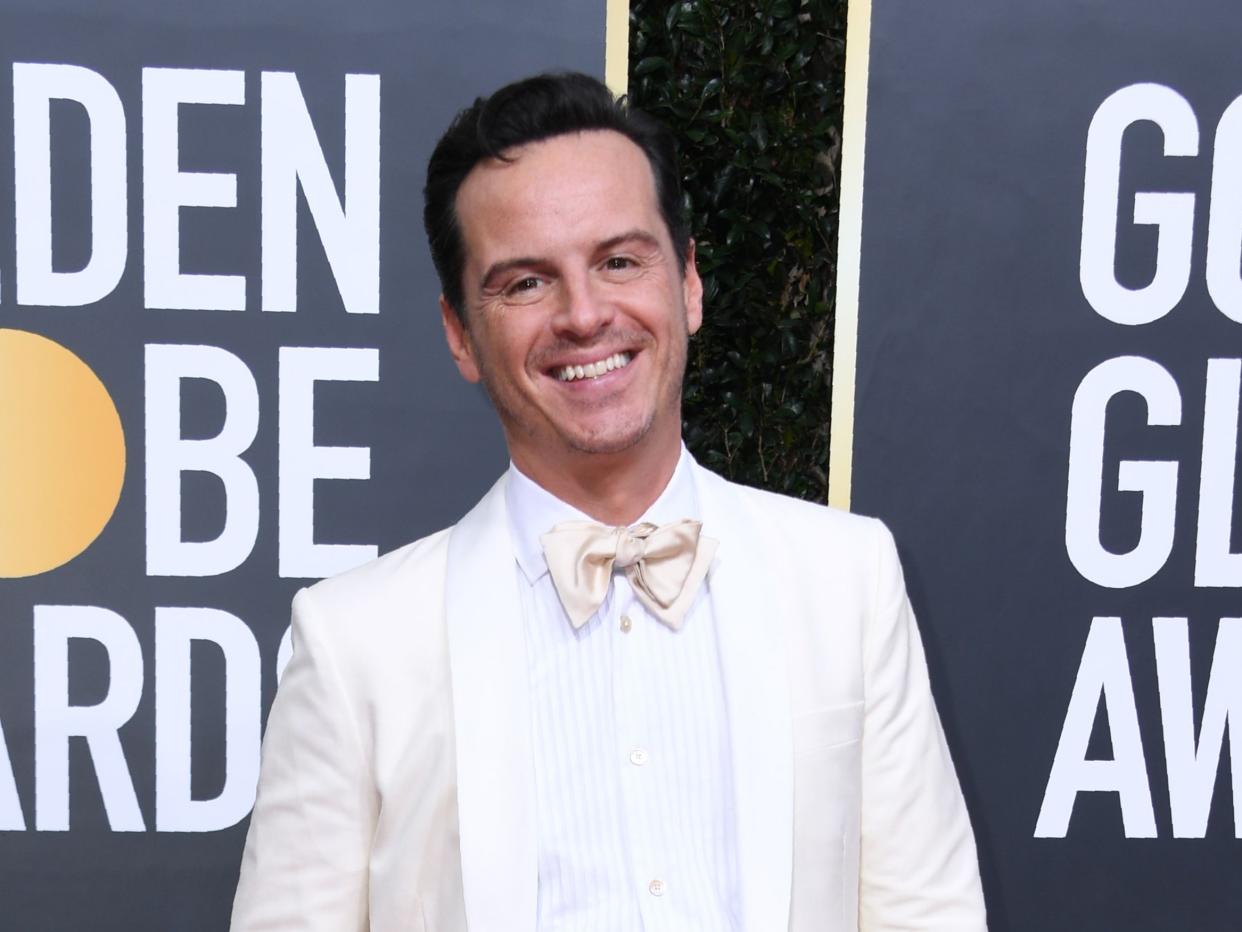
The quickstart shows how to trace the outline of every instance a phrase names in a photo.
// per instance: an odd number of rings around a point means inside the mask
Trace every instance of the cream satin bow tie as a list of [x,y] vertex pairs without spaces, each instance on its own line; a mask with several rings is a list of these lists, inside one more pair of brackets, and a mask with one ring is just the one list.
[[589,521],[561,522],[540,538],[553,582],[573,626],[579,629],[598,609],[605,599],[614,566],[623,568],[639,600],[659,620],[674,630],[679,628],[710,566],[718,541],[700,535],[701,522],[685,519],[661,526],[645,523],[629,527],[608,527]]

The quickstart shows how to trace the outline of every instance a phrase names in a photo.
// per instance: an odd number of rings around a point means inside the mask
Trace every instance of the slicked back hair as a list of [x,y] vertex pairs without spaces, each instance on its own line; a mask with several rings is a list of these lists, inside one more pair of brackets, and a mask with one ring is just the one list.
[[459,112],[437,144],[429,161],[424,192],[424,225],[444,296],[464,323],[462,274],[465,260],[463,240],[455,204],[458,191],[472,169],[487,158],[510,160],[505,154],[516,146],[582,131],[609,130],[622,134],[642,149],[652,169],[659,208],[683,272],[689,243],[688,225],[682,214],[682,197],[673,136],[662,124],[616,97],[600,81],[583,73],[546,73],[507,85]]

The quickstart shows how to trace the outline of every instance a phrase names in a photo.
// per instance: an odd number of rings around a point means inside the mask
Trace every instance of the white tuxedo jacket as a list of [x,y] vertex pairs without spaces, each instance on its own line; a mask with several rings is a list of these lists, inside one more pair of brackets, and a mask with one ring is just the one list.
[[[524,639],[502,479],[458,525],[299,593],[294,603],[294,649],[267,723],[260,782],[234,907],[232,932],[535,932],[537,882],[535,809]],[[695,465],[694,476],[706,533],[721,542],[707,580],[716,620],[730,726],[745,932],[870,932],[918,930],[973,932],[986,929],[973,835],[928,686],[925,662],[891,538],[880,522],[735,485]]]

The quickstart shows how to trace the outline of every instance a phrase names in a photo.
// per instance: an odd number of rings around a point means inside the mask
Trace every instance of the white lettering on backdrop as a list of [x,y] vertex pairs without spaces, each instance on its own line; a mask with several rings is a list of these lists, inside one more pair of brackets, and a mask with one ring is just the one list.
[[[1099,363],[1083,377],[1072,403],[1064,542],[1070,562],[1084,579],[1106,589],[1136,588],[1166,570],[1179,531],[1176,520],[1179,497],[1197,493],[1193,586],[1242,589],[1242,552],[1230,550],[1235,516],[1242,359],[1214,358],[1206,360],[1199,462],[1121,458],[1108,462],[1110,413],[1116,400],[1129,395],[1141,401],[1148,430],[1184,430],[1184,393],[1174,375],[1156,360],[1125,354]],[[1176,312],[1191,282],[1194,193],[1137,191],[1130,206],[1121,202],[1121,162],[1129,128],[1143,120],[1161,131],[1163,157],[1197,157],[1199,150],[1199,124],[1192,106],[1178,93],[1158,84],[1135,84],[1114,93],[1099,106],[1087,134],[1080,273],[1083,296],[1102,318],[1123,326],[1144,326]],[[1140,620],[1095,616],[1091,624],[1035,828],[1036,837],[1065,837],[1079,793],[1115,793],[1125,837],[1146,838],[1158,834],[1148,766],[1123,628],[1135,635]],[[1152,617],[1151,624],[1172,832],[1178,838],[1204,838],[1226,737],[1229,741],[1235,836],[1242,839],[1242,751],[1234,753],[1230,723],[1242,715],[1242,618],[1219,618],[1201,722],[1196,740],[1190,657],[1190,622],[1186,617]],[[1215,140],[1204,275],[1213,304],[1226,318],[1242,323],[1242,101],[1239,97],[1220,116]],[[1117,240],[1129,214],[1134,224],[1156,227],[1156,246],[1149,283],[1133,289],[1117,281]],[[1101,538],[1107,509],[1130,509],[1135,539],[1115,550]],[[1088,744],[1099,717],[1108,725],[1112,758],[1089,758]]]

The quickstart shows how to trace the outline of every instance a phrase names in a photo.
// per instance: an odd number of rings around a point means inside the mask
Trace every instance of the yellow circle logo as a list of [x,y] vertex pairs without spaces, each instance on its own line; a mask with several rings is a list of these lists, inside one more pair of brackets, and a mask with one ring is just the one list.
[[44,337],[14,329],[0,329],[0,577],[15,578],[41,574],[67,563],[87,548],[104,529],[119,500],[125,466],[124,438],[118,411],[103,384],[86,364],[66,348]]

